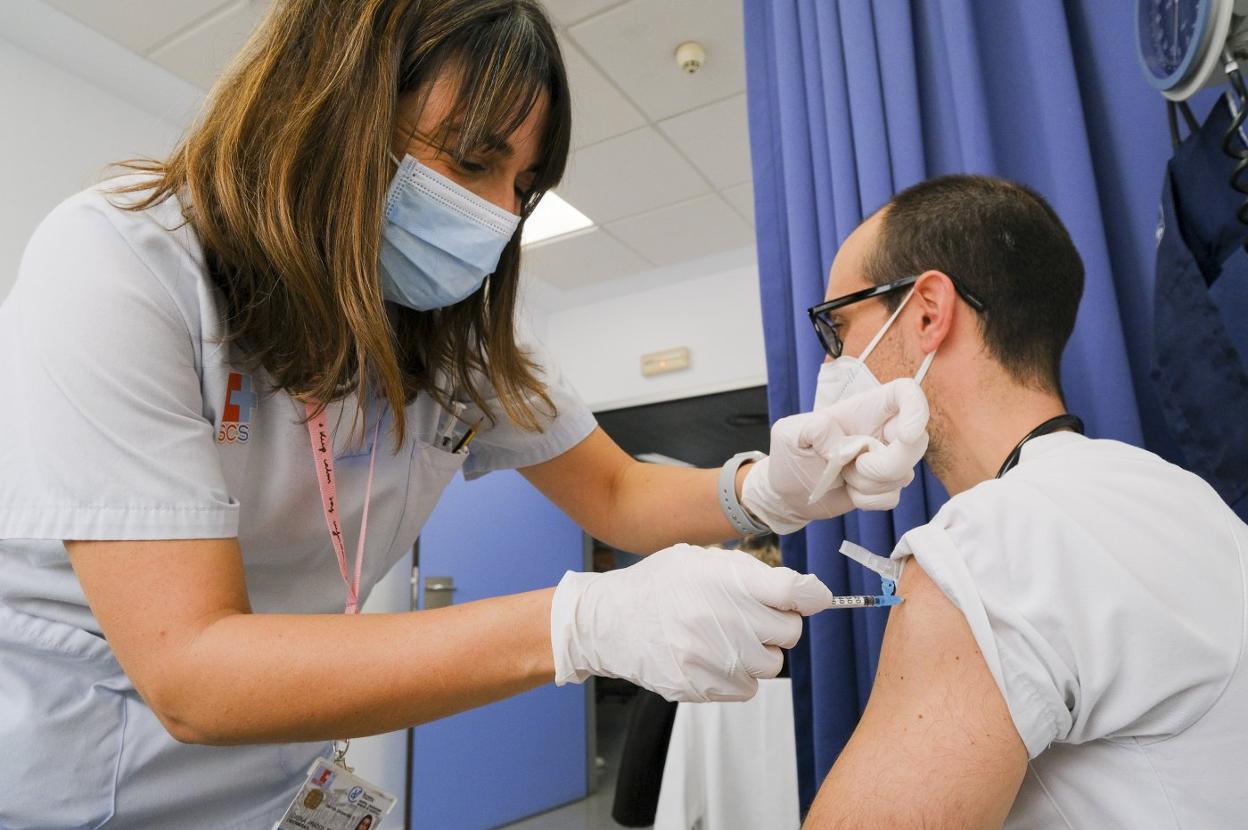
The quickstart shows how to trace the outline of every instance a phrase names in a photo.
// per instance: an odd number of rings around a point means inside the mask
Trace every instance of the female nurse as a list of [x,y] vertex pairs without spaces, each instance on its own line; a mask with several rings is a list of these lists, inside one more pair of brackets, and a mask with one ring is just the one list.
[[[45,219],[29,242],[15,287],[0,312],[0,650],[0,827],[259,828],[278,821],[328,740],[405,728],[551,682],[578,682],[592,674],[627,677],[674,700],[746,699],[800,636],[802,614],[826,608],[830,594],[817,580],[733,554],[681,547],[769,529],[784,532],[858,506],[885,506],[911,474],[907,467],[809,502],[846,426],[835,409],[779,422],[768,458],[734,458],[721,470],[670,469],[635,462],[608,439],[547,357],[518,342],[515,320],[521,227],[543,193],[560,180],[569,147],[570,95],[555,35],[535,0],[286,0],[278,3],[213,91],[202,115],[167,160],[129,163],[127,173],[66,200]],[[416,613],[353,615],[371,587],[412,545],[449,479],[513,467],[593,535],[622,548],[655,553],[635,567],[603,575],[568,573],[556,588]]]

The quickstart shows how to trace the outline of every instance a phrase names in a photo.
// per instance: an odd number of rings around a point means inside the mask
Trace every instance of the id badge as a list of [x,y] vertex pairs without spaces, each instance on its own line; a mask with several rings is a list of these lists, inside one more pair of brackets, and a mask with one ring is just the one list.
[[329,759],[319,757],[310,768],[308,776],[282,819],[274,825],[273,830],[376,830],[397,801],[395,797],[375,787]]

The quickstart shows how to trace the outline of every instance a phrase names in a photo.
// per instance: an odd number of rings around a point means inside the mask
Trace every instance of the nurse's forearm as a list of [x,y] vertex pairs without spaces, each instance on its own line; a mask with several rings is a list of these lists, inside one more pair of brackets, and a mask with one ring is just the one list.
[[163,684],[162,700],[150,701],[175,738],[186,742],[217,744],[326,740],[387,732],[440,718],[511,696],[553,680],[554,672],[550,641],[550,607],[553,588],[433,610],[401,614],[321,615],[233,614],[207,625],[176,663],[177,679]]
[[[698,469],[638,463],[632,463],[622,471],[613,515],[618,535],[627,537],[631,545],[615,545],[639,552],[650,552],[681,542],[703,545],[711,545],[738,538],[739,534],[725,516],[718,498],[719,469]],[[737,491],[739,497],[740,483],[749,465],[744,465],[737,473]]]
[[70,560],[103,633],[129,679],[175,738],[189,742],[220,744],[311,740],[359,736],[406,727],[494,701],[554,679],[550,626],[551,589],[415,613],[348,615],[252,614],[248,599],[242,559],[236,539],[66,542]]
[[[718,500],[719,469],[699,469],[641,463],[625,453],[598,427],[583,442],[551,460],[519,470],[530,482],[595,537],[619,549],[648,554],[680,542],[708,545],[735,538],[738,534],[723,513]],[[748,464],[738,470],[737,490],[739,494]]]

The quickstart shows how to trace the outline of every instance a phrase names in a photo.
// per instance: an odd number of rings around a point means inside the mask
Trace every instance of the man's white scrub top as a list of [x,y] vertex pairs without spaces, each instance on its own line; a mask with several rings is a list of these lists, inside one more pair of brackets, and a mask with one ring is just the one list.
[[1188,828],[1198,830],[1248,827],[1248,673],[1244,663],[1248,529],[1201,479],[1145,451],[1120,443],[1058,432],[1026,443],[1019,465],[999,480],[987,481],[951,499],[930,523],[903,536],[893,558],[913,556],[966,618],[1032,760],[1006,828]]
[[[175,199],[138,213],[116,208],[105,184],[67,200],[47,217],[28,244],[13,291],[0,310],[0,705],[0,828],[169,828],[256,828],[273,826],[324,743],[219,748],[178,744],[167,734],[118,666],[69,565],[62,540],[124,540],[239,537],[254,612],[338,613],[346,594],[326,530],[302,406],[285,393],[271,391],[263,372],[249,368],[235,348],[222,345],[224,300],[206,273],[202,252]],[[434,445],[441,409],[423,394],[406,409],[408,439],[394,454],[391,413],[383,414],[360,599],[413,544],[439,495],[460,467],[468,477],[549,460],[581,442],[596,427],[592,414],[555,372],[546,375],[558,414],[541,433],[523,433],[502,416],[471,443],[469,453],[453,453]],[[351,398],[330,407],[340,508],[350,550],[358,530],[372,439],[357,428],[358,402]],[[380,407],[372,402],[365,413],[370,427]],[[464,417],[473,421],[481,413],[469,405]]]

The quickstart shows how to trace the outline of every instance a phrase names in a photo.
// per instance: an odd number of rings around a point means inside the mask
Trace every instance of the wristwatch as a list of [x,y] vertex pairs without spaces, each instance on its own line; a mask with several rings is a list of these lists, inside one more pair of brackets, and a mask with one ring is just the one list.
[[736,474],[742,463],[759,461],[767,457],[765,453],[757,451],[737,453],[723,465],[718,479],[719,499],[721,508],[731,524],[743,537],[771,533],[772,529],[754,518],[740,503],[736,490]]

